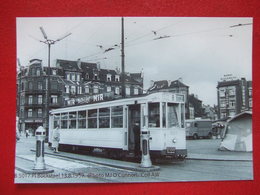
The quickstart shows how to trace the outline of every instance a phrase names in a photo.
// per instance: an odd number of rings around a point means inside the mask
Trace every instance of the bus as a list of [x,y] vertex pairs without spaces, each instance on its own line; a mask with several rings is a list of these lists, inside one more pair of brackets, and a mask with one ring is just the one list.
[[186,120],[185,123],[186,133],[186,137],[189,138],[197,139],[201,137],[204,138],[211,138],[213,134],[212,131],[212,121],[209,119],[189,119],[191,120]]
[[[141,148],[140,143],[140,132],[147,129],[150,133],[150,154],[152,158],[169,158],[184,159],[187,155],[185,129],[185,104],[184,100],[185,98],[183,94],[176,94],[168,92],[159,92],[150,94],[128,98],[97,102],[99,100],[105,100],[102,98],[92,98],[95,102],[55,109],[50,111],[49,120],[49,142],[51,142],[52,132],[57,126],[60,130],[60,149],[66,148],[90,151],[97,148],[107,151],[108,156],[124,157],[133,152],[137,148]],[[139,128],[139,137],[136,137],[135,130]]]

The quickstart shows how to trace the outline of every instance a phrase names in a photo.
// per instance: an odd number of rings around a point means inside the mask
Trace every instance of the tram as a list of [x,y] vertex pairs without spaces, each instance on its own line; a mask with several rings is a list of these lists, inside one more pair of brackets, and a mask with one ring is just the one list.
[[[145,131],[150,132],[150,154],[152,158],[170,158],[183,159],[187,156],[185,126],[185,108],[184,95],[167,92],[159,92],[151,94],[128,98],[99,102],[95,102],[82,105],[77,105],[51,110],[49,117],[49,142],[51,142],[52,132],[57,126],[60,130],[60,147],[77,149],[92,150],[96,147],[106,151],[109,155],[116,155],[123,157],[128,155],[134,152],[136,148],[141,148],[140,143],[140,132]],[[134,132],[139,129],[139,138]],[[103,98],[95,98],[95,100],[103,100]]]

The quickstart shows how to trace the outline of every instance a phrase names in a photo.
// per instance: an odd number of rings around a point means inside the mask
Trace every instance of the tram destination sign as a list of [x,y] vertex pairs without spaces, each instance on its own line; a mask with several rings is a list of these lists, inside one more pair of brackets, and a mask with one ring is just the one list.
[[114,99],[114,93],[110,92],[108,93],[97,94],[93,95],[83,96],[67,99],[69,100],[66,100],[66,103],[68,106],[82,104],[86,104],[90,103],[106,101]]

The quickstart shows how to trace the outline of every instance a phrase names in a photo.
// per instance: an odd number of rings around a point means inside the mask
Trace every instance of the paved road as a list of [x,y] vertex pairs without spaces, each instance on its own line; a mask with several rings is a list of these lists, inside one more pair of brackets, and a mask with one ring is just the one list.
[[[186,160],[183,162],[162,162],[155,164],[161,167],[160,171],[148,172],[143,172],[133,171],[111,167],[89,162],[50,155],[46,155],[45,161],[50,168],[54,169],[54,173],[44,178],[34,176],[32,175],[27,175],[16,170],[16,182],[19,183],[42,183],[76,183],[123,182],[146,182],[193,181],[236,180],[249,180],[253,178],[253,167],[251,161],[228,161],[196,160]],[[216,147],[220,144],[220,140],[187,140],[187,147],[189,152],[208,154],[209,153],[220,154]],[[29,150],[35,145],[35,138],[27,138],[29,139],[22,138],[17,144],[17,155],[16,160],[20,163],[28,163],[33,165],[34,153]],[[225,152],[226,155],[250,155],[250,153],[243,153]]]

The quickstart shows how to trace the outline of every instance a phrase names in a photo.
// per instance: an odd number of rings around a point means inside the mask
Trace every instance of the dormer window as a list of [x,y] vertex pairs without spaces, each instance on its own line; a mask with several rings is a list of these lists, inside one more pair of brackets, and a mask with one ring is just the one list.
[[109,81],[110,83],[111,79],[111,74],[107,74],[107,81]]
[[90,74],[86,73],[85,78],[88,79],[89,79],[89,75]]
[[115,75],[115,81],[118,82],[120,81],[120,76],[119,75]]
[[77,74],[77,81],[80,81],[80,74]]

